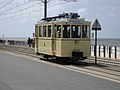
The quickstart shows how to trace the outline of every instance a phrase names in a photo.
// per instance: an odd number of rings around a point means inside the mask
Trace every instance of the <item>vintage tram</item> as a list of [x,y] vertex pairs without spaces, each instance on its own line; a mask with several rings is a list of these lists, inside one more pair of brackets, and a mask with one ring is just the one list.
[[80,16],[79,17],[78,13],[65,13],[61,14],[57,15],[59,16],[45,18],[41,19],[36,25],[35,23],[35,52],[38,54],[43,55],[43,57],[48,59],[50,57],[62,58],[70,60],[83,60],[90,56],[91,54],[91,39],[90,35],[91,27],[91,22],[87,21],[83,18],[79,18]]

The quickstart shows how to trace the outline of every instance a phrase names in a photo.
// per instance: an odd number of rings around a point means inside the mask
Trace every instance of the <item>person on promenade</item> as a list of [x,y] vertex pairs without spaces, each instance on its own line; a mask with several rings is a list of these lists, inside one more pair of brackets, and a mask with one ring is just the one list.
[[27,42],[28,42],[28,46],[31,47],[31,40],[29,36]]

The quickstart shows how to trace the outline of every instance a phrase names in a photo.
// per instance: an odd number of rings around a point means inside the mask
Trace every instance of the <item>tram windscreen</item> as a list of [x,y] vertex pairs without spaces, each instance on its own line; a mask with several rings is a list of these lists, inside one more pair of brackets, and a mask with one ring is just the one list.
[[[73,38],[90,38],[90,26],[88,25],[71,25],[71,28],[70,25],[63,25],[63,38],[70,38],[70,35],[72,39]],[[71,31],[71,35],[70,34]]]
[[90,26],[87,25],[83,25],[82,28],[82,38],[90,38]]
[[80,38],[81,32],[81,26],[73,25],[72,25],[71,30],[72,28],[72,38]]

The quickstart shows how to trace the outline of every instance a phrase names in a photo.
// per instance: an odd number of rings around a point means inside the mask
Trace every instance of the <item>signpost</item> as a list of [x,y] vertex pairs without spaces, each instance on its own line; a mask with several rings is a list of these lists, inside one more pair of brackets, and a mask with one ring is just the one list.
[[95,46],[94,50],[95,60],[95,64],[97,64],[97,31],[100,30],[101,30],[101,26],[98,20],[99,19],[96,19],[93,24],[92,26],[92,30],[95,30]]

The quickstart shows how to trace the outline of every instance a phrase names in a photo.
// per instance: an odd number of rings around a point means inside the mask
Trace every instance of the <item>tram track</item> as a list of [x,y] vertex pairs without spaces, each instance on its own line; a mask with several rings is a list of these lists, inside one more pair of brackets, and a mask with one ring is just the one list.
[[[107,66],[107,67],[101,67],[109,70],[108,70],[117,71],[117,72],[120,72],[120,64],[119,61],[118,62],[116,61],[116,62],[113,62],[113,61],[111,62],[109,59],[107,60],[107,59],[106,60],[103,60],[103,59],[97,59],[98,63],[102,64],[103,65]],[[93,58],[88,59],[91,60],[93,62],[94,60]],[[110,67],[108,68],[108,67]],[[117,62],[117,63],[116,62]]]
[[[67,65],[61,64],[62,66],[70,69],[77,70],[79,71],[84,70],[85,72],[94,73],[98,75],[99,74],[102,76],[111,77],[112,79],[119,80],[120,82],[120,68],[119,63],[112,64],[112,62],[109,62],[105,60],[103,63],[99,58],[98,61],[100,64],[96,65],[95,65],[93,61],[95,60],[92,58],[89,59],[91,60],[90,63],[88,59],[87,62],[88,60],[87,64],[86,61],[81,64],[79,63],[73,64],[70,62],[64,62],[68,64],[65,64]],[[39,58],[42,56],[39,56],[35,55],[34,49],[32,48],[21,46],[22,47],[16,46],[6,46],[0,45],[0,49],[2,50],[11,52],[23,55],[29,56],[35,58]],[[50,63],[53,63],[53,62],[50,61]],[[59,64],[57,63],[55,63],[55,64]],[[101,73],[103,74],[100,74]]]
[[[102,62],[103,62],[114,65],[116,66],[116,65],[120,67],[120,60],[115,59],[115,60],[107,58],[102,58],[98,57],[97,60],[97,61]],[[94,60],[94,57],[90,57],[89,60]]]

